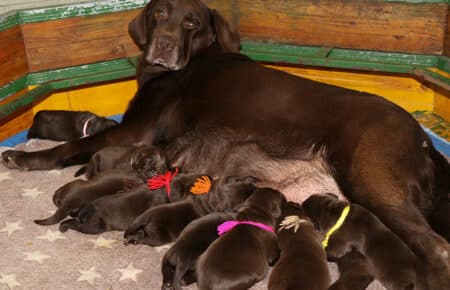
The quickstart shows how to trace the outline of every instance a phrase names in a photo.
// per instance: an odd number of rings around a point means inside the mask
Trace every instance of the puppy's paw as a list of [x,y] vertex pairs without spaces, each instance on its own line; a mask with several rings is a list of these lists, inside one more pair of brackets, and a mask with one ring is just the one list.
[[27,152],[21,151],[12,150],[8,150],[3,152],[2,151],[1,157],[2,163],[7,167],[11,169],[15,169],[26,170],[28,169],[25,161]]

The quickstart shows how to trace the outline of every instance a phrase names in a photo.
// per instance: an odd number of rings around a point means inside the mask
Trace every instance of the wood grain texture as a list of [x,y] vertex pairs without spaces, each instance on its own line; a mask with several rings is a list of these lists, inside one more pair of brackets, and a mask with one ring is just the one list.
[[447,10],[447,21],[445,37],[444,46],[444,55],[448,57],[450,57],[450,5],[448,5]]
[[19,26],[14,27],[0,32],[0,86],[2,86],[9,82],[18,78],[22,76],[28,72],[26,53],[21,31]]
[[430,54],[442,54],[447,20],[447,4],[418,4],[399,2],[340,0],[288,0],[284,1],[272,0],[236,0],[237,26],[243,38],[251,40],[262,40],[293,44],[344,48]]
[[22,28],[27,50],[30,72],[45,70],[90,63],[132,56],[137,55],[139,52],[128,34],[128,23],[141,9],[122,12],[111,13],[88,17],[77,17],[51,21],[25,24]]

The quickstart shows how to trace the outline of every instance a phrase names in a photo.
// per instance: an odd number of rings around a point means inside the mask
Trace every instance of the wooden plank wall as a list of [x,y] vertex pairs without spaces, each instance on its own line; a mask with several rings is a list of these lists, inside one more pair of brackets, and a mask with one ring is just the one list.
[[272,0],[240,0],[235,2],[237,17],[237,26],[244,39],[270,40],[276,42],[318,46],[402,52],[407,53],[434,54],[442,54],[447,20],[447,4],[426,3],[416,4],[401,2],[371,1],[344,1],[328,0],[308,1],[288,0],[284,1]]
[[4,31],[0,32],[0,87],[6,84],[11,81],[16,79],[24,75],[28,72],[27,60],[25,47],[20,26],[15,26],[11,28]]
[[444,54],[446,56],[450,57],[450,4],[447,8],[447,19],[446,32],[444,44],[445,49]]
[[[293,44],[371,50],[390,51],[426,54],[443,54],[447,20],[447,4],[416,4],[401,2],[367,1],[342,1],[326,0],[308,1],[288,0],[284,1],[272,0],[241,0],[237,1],[207,0],[210,7],[218,9],[230,23],[240,31],[244,40],[262,40]],[[141,9],[83,17],[78,17],[35,23],[29,23],[22,26],[29,66],[31,72],[102,61],[136,55],[138,51],[127,32],[128,23]]]
[[22,28],[28,57],[29,69],[32,72],[90,63],[133,56],[138,54],[138,50],[128,35],[128,23],[140,10],[132,10],[130,11],[102,14],[96,16],[76,17],[50,21],[25,24]]

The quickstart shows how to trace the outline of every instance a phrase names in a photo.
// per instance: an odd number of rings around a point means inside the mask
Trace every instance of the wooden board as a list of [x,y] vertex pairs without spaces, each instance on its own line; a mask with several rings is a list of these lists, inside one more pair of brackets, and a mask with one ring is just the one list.
[[14,27],[0,32],[0,87],[11,81],[12,81],[24,75],[28,72],[27,64],[27,60],[21,31],[19,26]]
[[25,24],[22,28],[28,56],[30,72],[59,68],[90,63],[138,55],[139,51],[132,41],[128,34],[128,23],[140,10],[130,10],[130,11],[111,13],[85,17],[76,17],[57,20]]
[[450,4],[447,8],[447,26],[445,38],[444,45],[444,50],[445,48],[444,54],[445,56],[450,57]]
[[447,22],[447,4],[437,3],[416,3],[379,1],[333,0],[318,0],[314,1],[300,0],[240,0],[235,2],[235,21],[243,39],[256,40],[264,40],[276,42],[304,45],[401,52],[409,53],[442,54],[444,50],[444,40]]

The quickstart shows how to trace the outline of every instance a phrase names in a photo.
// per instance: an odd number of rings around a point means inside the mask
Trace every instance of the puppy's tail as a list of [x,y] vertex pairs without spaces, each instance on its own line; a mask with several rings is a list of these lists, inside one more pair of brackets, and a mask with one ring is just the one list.
[[39,225],[52,225],[57,223],[64,219],[64,218],[68,216],[72,209],[70,208],[69,210],[68,206],[63,204],[60,208],[58,208],[54,214],[46,219],[34,220],[35,223]]
[[86,173],[87,167],[88,166],[82,166],[74,175],[74,177],[77,177]]

